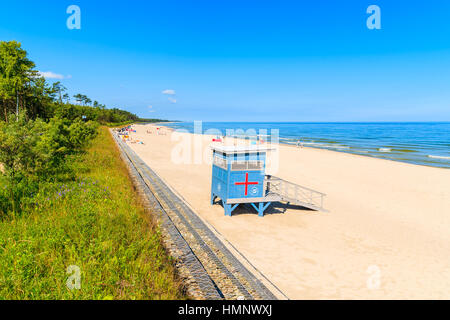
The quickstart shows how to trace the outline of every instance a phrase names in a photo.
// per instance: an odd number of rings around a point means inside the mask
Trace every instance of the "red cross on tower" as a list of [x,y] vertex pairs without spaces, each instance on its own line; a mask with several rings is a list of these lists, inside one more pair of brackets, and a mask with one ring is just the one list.
[[236,182],[235,185],[245,185],[245,196],[247,196],[248,192],[248,185],[257,185],[260,183],[256,182],[249,182],[248,179],[248,173],[247,171],[245,178],[245,182]]

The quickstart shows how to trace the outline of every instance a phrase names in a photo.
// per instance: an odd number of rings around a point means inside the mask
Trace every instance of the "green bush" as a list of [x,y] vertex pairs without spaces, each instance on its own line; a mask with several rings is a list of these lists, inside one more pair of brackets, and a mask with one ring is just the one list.
[[86,145],[95,135],[97,131],[97,124],[93,122],[84,123],[80,120],[71,121],[67,119],[53,118],[48,122],[40,120],[25,120],[22,116],[17,122],[0,122],[0,162],[2,166],[2,179],[3,187],[0,193],[0,209],[4,213],[10,210],[17,212],[23,209],[21,205],[24,199],[33,196],[39,188],[39,184],[46,181],[56,181],[70,178],[70,156],[83,150]]

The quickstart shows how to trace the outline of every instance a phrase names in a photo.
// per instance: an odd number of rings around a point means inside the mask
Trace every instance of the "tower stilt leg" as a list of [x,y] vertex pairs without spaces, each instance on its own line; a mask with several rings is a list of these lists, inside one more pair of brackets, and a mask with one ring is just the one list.
[[227,216],[231,216],[231,213],[232,209],[230,204],[224,204],[225,214]]
[[258,206],[258,215],[259,217],[263,217],[264,215],[264,203],[260,202]]

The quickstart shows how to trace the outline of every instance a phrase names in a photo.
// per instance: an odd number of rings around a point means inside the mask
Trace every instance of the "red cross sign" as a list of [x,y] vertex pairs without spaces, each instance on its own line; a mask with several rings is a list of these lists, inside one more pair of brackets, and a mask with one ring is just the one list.
[[248,173],[247,171],[245,178],[245,182],[236,182],[235,185],[245,185],[245,196],[247,196],[248,192],[248,185],[257,185],[260,183],[256,182],[249,182],[248,179]]

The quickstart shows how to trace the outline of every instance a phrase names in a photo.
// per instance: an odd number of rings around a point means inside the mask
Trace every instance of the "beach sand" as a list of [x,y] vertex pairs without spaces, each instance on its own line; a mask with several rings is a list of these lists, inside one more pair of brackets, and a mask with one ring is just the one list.
[[[203,141],[202,151],[208,154],[211,137],[188,134],[179,134],[176,142],[169,129],[161,129],[166,135],[156,135],[155,125],[133,125],[137,132],[131,134],[131,138],[141,140],[146,144],[129,144],[134,151],[195,209],[198,214],[212,226],[290,299],[450,299],[450,170],[415,165],[313,148],[298,148],[280,145],[278,154],[274,152],[274,157],[279,156],[279,171],[268,172],[292,182],[326,193],[325,206],[329,213],[317,212],[289,205],[286,210],[278,204],[262,219],[254,211],[238,208],[232,217],[225,217],[222,205],[210,206],[211,165],[206,162],[186,164],[174,162],[172,155],[179,151],[183,142],[185,146],[195,138]],[[189,153],[186,159],[199,160]],[[154,134],[147,134],[146,130],[151,130]]]

